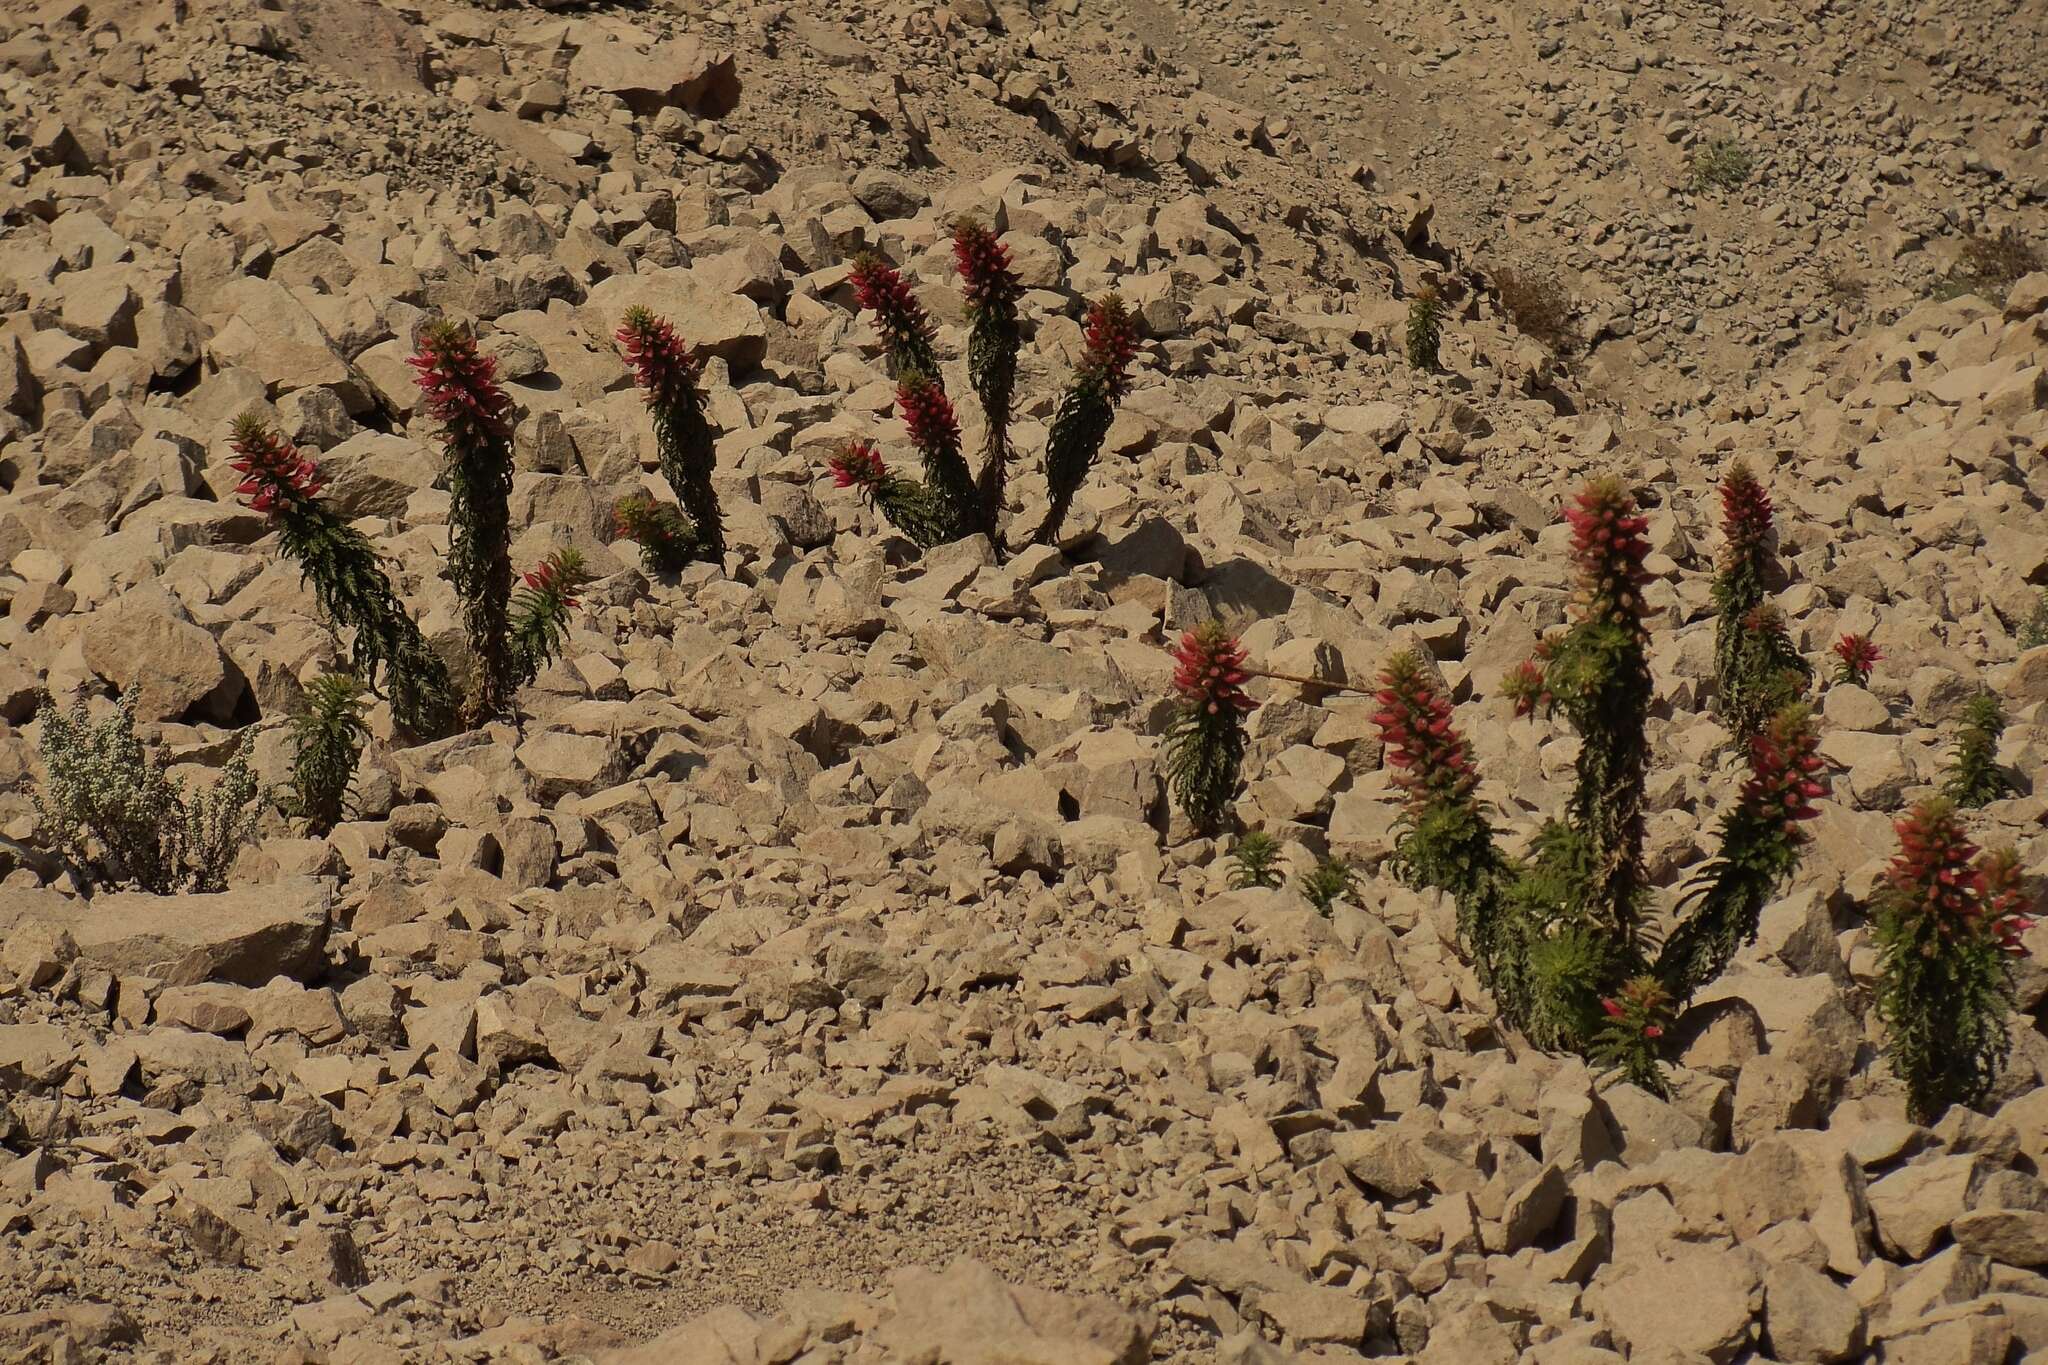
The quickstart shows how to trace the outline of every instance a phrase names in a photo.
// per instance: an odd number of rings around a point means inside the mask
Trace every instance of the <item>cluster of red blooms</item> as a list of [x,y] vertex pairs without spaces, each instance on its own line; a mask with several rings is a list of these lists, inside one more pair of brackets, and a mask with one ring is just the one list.
[[949,398],[933,379],[919,372],[902,376],[898,386],[897,405],[912,442],[927,457],[946,452],[957,453],[960,443],[960,428],[955,410]]
[[934,329],[908,283],[894,267],[878,255],[867,253],[856,258],[851,267],[848,278],[861,308],[874,314],[877,326],[894,348],[907,343],[914,350],[929,353]]
[[1649,548],[1645,535],[1647,520],[1638,513],[1634,499],[1616,479],[1595,480],[1580,493],[1564,515],[1572,530],[1572,556],[1579,575],[1583,607],[1594,620],[1603,615],[1616,625],[1631,625],[1640,631],[1642,612],[1640,590],[1648,575],[1643,567]]
[[1769,812],[1782,816],[1784,834],[1796,841],[1804,840],[1797,823],[1815,818],[1819,814],[1810,802],[1827,794],[1830,787],[1818,749],[1819,734],[1811,714],[1802,707],[1779,712],[1750,742],[1750,774],[1739,795],[1744,807],[1762,813]]
[[872,442],[864,440],[848,440],[829,457],[828,466],[836,488],[868,487],[881,482],[887,473],[883,458]]
[[1858,634],[1844,633],[1835,644],[1832,651],[1838,659],[1837,681],[1859,684],[1867,682],[1876,663],[1881,662],[1884,657],[1879,649],[1868,637]]
[[1239,641],[1214,622],[1184,633],[1173,655],[1177,667],[1171,684],[1184,699],[1212,716],[1230,712],[1244,713],[1258,705],[1242,688],[1250,675],[1246,669],[1246,653]]
[[[1022,291],[1022,285],[1011,268],[1010,252],[989,228],[974,220],[964,219],[954,225],[953,246],[956,268],[961,278],[964,298],[969,310],[1014,303]],[[863,306],[871,306],[862,298]]]
[[1083,324],[1085,353],[1081,368],[1087,373],[1097,378],[1110,398],[1119,400],[1128,389],[1128,368],[1138,350],[1138,339],[1135,327],[1120,299],[1112,296],[1090,305]]
[[703,363],[678,336],[670,323],[639,307],[628,310],[615,337],[634,373],[636,383],[650,406],[667,406],[684,400],[694,384]]
[[496,360],[478,350],[474,339],[452,323],[440,322],[422,330],[418,353],[406,361],[413,368],[430,416],[448,428],[447,440],[462,444],[477,436],[502,440],[511,438],[510,398],[496,380]]
[[1727,544],[1727,554],[1732,561],[1746,561],[1760,549],[1768,538],[1772,526],[1773,506],[1764,485],[1744,465],[1737,463],[1725,477],[1720,487],[1723,509],[1723,529]]
[[1978,847],[1966,836],[1960,817],[1947,801],[1924,802],[1895,824],[1901,847],[1885,873],[1891,889],[1930,922],[1943,939],[1991,937],[2007,952],[2024,953],[2019,937],[2034,925],[2026,914],[2028,895],[2015,855],[2008,849],[1980,857]]
[[248,506],[266,516],[281,508],[313,499],[326,484],[317,464],[300,456],[290,442],[252,422],[238,425],[230,446],[240,458],[230,462],[230,467],[244,477],[235,490],[236,494],[249,499]]
[[1610,1017],[1619,1020],[1625,1028],[1647,1039],[1658,1039],[1665,1033],[1661,1020],[1670,1003],[1668,992],[1655,978],[1646,976],[1632,979],[1621,986],[1616,996],[1604,998],[1601,1002],[1603,1011]]
[[[532,570],[522,575],[522,585],[536,594],[551,595],[563,591],[562,570],[556,558],[552,556],[543,560]],[[564,605],[572,608],[579,605],[579,599],[565,595],[561,598]]]
[[1438,801],[1456,804],[1469,800],[1479,781],[1466,744],[1452,722],[1452,707],[1435,693],[1414,655],[1406,653],[1395,656],[1381,673],[1381,688],[1375,695],[1381,709],[1372,717],[1386,748],[1386,763],[1397,771],[1393,781],[1415,808]]
[[1551,700],[1543,667],[1539,661],[1547,654],[1547,643],[1539,645],[1536,659],[1522,661],[1503,681],[1502,691],[1512,701],[1517,716],[1527,716],[1540,705],[1548,705]]

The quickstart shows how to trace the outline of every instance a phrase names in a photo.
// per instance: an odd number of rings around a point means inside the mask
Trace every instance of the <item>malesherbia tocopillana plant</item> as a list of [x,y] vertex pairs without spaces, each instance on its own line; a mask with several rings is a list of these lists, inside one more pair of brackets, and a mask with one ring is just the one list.
[[1278,863],[1280,844],[1271,836],[1261,831],[1248,831],[1236,843],[1231,853],[1232,865],[1229,882],[1234,889],[1258,888],[1271,889],[1281,887],[1283,878]]
[[1712,591],[1716,610],[1716,682],[1722,716],[1740,740],[1755,734],[1771,715],[1803,695],[1813,672],[1791,641],[1782,613],[1768,598],[1767,580],[1774,566],[1773,509],[1768,493],[1745,464],[1736,462],[1721,483],[1724,547]]
[[1838,660],[1834,679],[1836,683],[1867,685],[1876,664],[1883,661],[1884,656],[1878,646],[1866,636],[1846,632],[1837,641],[1832,651]]
[[1424,288],[1411,303],[1406,323],[1405,350],[1407,361],[1413,368],[1434,372],[1440,365],[1440,347],[1443,304],[1434,288]]
[[459,598],[474,671],[468,707],[475,718],[495,717],[509,707],[515,687],[515,664],[507,639],[511,585],[509,497],[512,479],[513,424],[511,399],[497,381],[495,359],[480,352],[473,337],[451,321],[429,323],[420,333],[418,352],[410,358],[428,415],[442,426],[451,538],[447,575]]
[[927,484],[891,474],[872,441],[854,440],[842,444],[829,459],[828,470],[837,488],[858,488],[872,508],[876,509],[897,530],[921,549],[928,549],[946,542],[952,524],[948,515]]
[[231,445],[237,457],[230,466],[244,477],[236,490],[252,509],[269,516],[285,556],[295,561],[332,629],[353,632],[349,645],[350,670],[373,686],[381,671],[398,727],[425,739],[443,734],[454,722],[458,706],[446,665],[427,642],[400,598],[368,537],[345,521],[318,497],[325,483],[317,466],[253,414],[246,414],[234,424]]
[[1966,835],[1954,805],[1943,797],[1918,804],[1896,827],[1900,847],[1874,900],[1873,928],[1879,961],[1876,1007],[1886,1031],[1885,1049],[1893,1071],[1907,1086],[1914,1118],[1930,1124],[1951,1104],[1977,1104],[1987,1095],[2010,1053],[2008,1018],[2016,1001],[2010,959],[2025,952],[2019,938],[2034,924],[2028,913],[2034,902],[2012,848],[1981,853]]
[[1578,1052],[1655,1090],[1663,1087],[1658,1051],[1667,1017],[1724,968],[1742,943],[1754,937],[1761,910],[1796,865],[1814,798],[1826,792],[1812,714],[1797,704],[1784,707],[1748,743],[1749,777],[1721,825],[1719,853],[1688,886],[1676,925],[1653,954],[1643,856],[1643,796],[1648,756],[1646,725],[1652,690],[1647,662],[1646,527],[1632,496],[1614,480],[1594,480],[1567,509],[1577,583],[1569,624],[1507,681],[1518,710],[1560,712],[1580,736],[1575,785],[1562,817],[1542,827],[1525,859],[1503,852],[1478,797],[1478,774],[1451,712],[1416,655],[1397,654],[1382,671],[1376,719],[1403,808],[1393,864],[1406,881],[1446,892],[1456,905],[1459,940],[1505,1017],[1541,1047]]
[[554,551],[533,570],[523,575],[522,585],[513,600],[508,629],[510,654],[514,662],[514,680],[520,687],[532,682],[543,667],[560,655],[566,643],[569,617],[579,603],[575,595],[588,578],[581,555],[571,548]]
[[1229,809],[1248,742],[1244,718],[1257,704],[1246,692],[1245,651],[1220,622],[1211,622],[1184,634],[1174,654],[1176,669],[1171,683],[1179,699],[1162,741],[1166,774],[1175,801],[1194,828],[1206,832],[1217,830]]
[[2021,789],[2015,773],[1997,762],[1996,749],[2007,724],[1998,696],[1985,690],[1970,700],[1965,706],[1958,732],[1956,748],[1943,785],[1944,794],[1956,805],[1973,809],[2016,793]]
[[364,721],[365,702],[363,682],[348,673],[321,674],[306,690],[302,710],[293,718],[292,733],[294,753],[291,781],[294,812],[306,821],[311,834],[325,834],[345,817],[345,807],[368,731]]
[[643,497],[622,503],[615,513],[620,536],[639,541],[650,570],[673,570],[696,558],[719,564],[725,552],[722,518],[712,480],[716,462],[716,434],[708,418],[701,380],[704,359],[681,340],[670,323],[641,306],[627,311],[615,336],[654,422],[659,468],[678,500],[681,513]]
[[[876,254],[856,258],[849,277],[860,306],[871,316],[898,387],[897,409],[922,460],[922,483],[872,470],[864,452],[858,463],[834,457],[830,471],[841,487],[860,487],[880,513],[922,548],[985,533],[1001,548],[1001,523],[1011,455],[1010,434],[1021,333],[1017,307],[1024,288],[1011,266],[1008,249],[983,224],[964,218],[954,228],[953,249],[968,314],[968,374],[987,421],[979,475],[971,473],[962,449],[959,418],[945,389],[936,349],[936,329],[901,274]],[[1138,348],[1135,329],[1120,300],[1112,296],[1089,305],[1083,323],[1083,355],[1050,424],[1045,454],[1049,509],[1034,538],[1047,544],[1056,539],[1074,499],[1101,451],[1117,405],[1129,388],[1128,370]]]
[[1357,901],[1356,876],[1349,863],[1338,857],[1326,857],[1301,873],[1297,880],[1297,889],[1321,915],[1328,917],[1338,900]]

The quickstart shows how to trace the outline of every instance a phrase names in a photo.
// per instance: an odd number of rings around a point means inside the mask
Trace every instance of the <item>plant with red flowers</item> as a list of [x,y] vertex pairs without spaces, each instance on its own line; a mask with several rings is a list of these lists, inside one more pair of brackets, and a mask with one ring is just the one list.
[[1045,461],[1050,507],[1033,539],[1044,545],[1055,540],[1077,492],[1089,473],[1105,439],[1117,405],[1129,388],[1128,368],[1138,349],[1135,328],[1121,301],[1113,295],[1089,307],[1084,329],[1084,353],[1073,379],[1056,412],[1048,436]]
[[1210,832],[1219,826],[1234,793],[1247,744],[1244,716],[1257,705],[1243,689],[1248,678],[1243,647],[1220,622],[1211,622],[1184,634],[1174,654],[1176,669],[1171,683],[1180,700],[1164,736],[1165,769],[1177,805],[1197,829]]
[[1653,975],[1640,975],[1622,983],[1613,994],[1600,999],[1602,1016],[1587,1054],[1592,1061],[1653,1092],[1663,1090],[1658,1041],[1663,1037],[1673,1003],[1667,988]]
[[1722,714],[1738,739],[1752,735],[1780,708],[1800,698],[1812,678],[1812,670],[1793,645],[1780,612],[1766,600],[1769,580],[1775,570],[1773,507],[1767,491],[1745,464],[1737,461],[1721,483],[1724,547],[1712,594],[1716,609],[1716,683]]
[[939,382],[929,373],[909,369],[898,378],[897,407],[913,445],[923,458],[924,485],[950,527],[984,531],[979,497],[961,450],[961,432],[953,406]]
[[1834,682],[1860,685],[1867,685],[1876,664],[1885,658],[1880,649],[1866,636],[1845,632],[1831,649],[1837,660]]
[[881,455],[872,442],[858,440],[846,442],[835,451],[828,461],[828,472],[837,488],[856,488],[888,522],[922,550],[946,542],[950,522],[942,505],[922,482],[890,474]]
[[509,628],[509,645],[514,664],[514,684],[522,686],[532,682],[542,668],[558,656],[566,640],[569,615],[579,604],[576,594],[588,579],[581,555],[572,548],[556,549],[532,570],[522,576],[522,586],[513,598]]
[[455,701],[446,666],[425,640],[400,598],[369,538],[342,518],[318,496],[325,484],[318,467],[253,414],[244,414],[234,423],[230,443],[236,457],[229,465],[244,477],[235,491],[271,520],[284,555],[297,562],[332,630],[353,632],[349,645],[351,672],[374,685],[382,669],[397,725],[418,737],[439,736],[454,720]]
[[639,544],[643,565],[649,574],[670,573],[680,570],[697,557],[698,543],[691,520],[675,505],[659,501],[644,493],[635,493],[621,499],[613,508],[613,538]]
[[511,702],[516,664],[507,639],[512,574],[509,556],[513,418],[511,398],[497,381],[495,359],[480,352],[473,337],[453,322],[439,321],[420,330],[417,353],[408,360],[422,392],[427,415],[441,425],[450,505],[451,544],[447,573],[459,597],[472,659],[474,684],[469,703],[474,715],[488,717],[500,713]]
[[940,370],[935,348],[936,329],[908,284],[894,266],[877,254],[870,252],[855,256],[848,276],[860,308],[872,315],[876,329],[880,333],[892,375],[898,378],[911,371],[936,376]]
[[1017,356],[1022,341],[1017,308],[1024,288],[1011,267],[1009,251],[988,227],[971,218],[961,218],[953,227],[953,249],[970,325],[967,354],[970,381],[981,404],[987,428],[982,467],[976,481],[984,521],[991,529],[998,524],[1003,507],[1008,455],[1008,432],[1014,395]]
[[1907,1086],[1915,1119],[1931,1124],[1949,1104],[1976,1104],[1988,1094],[2011,1048],[2007,1020],[2016,998],[2008,961],[2032,922],[2027,913],[2035,901],[2010,848],[1983,854],[1967,836],[1954,805],[1942,797],[1920,803],[1895,825],[1900,845],[1873,904],[1874,937],[1879,959],[1875,1004],[1887,1033],[1885,1049],[1894,1072]]
[[[940,543],[985,533],[1002,550],[1001,524],[1010,456],[1009,427],[1014,405],[1017,358],[1022,336],[1018,308],[1024,288],[1011,266],[1009,252],[990,229],[968,218],[954,224],[953,247],[968,317],[967,373],[985,414],[987,432],[979,475],[971,475],[960,449],[959,423],[942,379],[936,348],[936,329],[900,273],[872,253],[856,258],[849,278],[861,308],[872,316],[898,389],[897,410],[924,460],[924,487],[929,504],[944,521]],[[1083,356],[1050,424],[1045,455],[1049,507],[1035,538],[1043,543],[1055,538],[1106,437],[1114,409],[1129,387],[1129,369],[1138,349],[1135,329],[1121,302],[1112,296],[1089,306],[1083,324]]]
[[713,484],[716,435],[706,415],[706,400],[699,383],[704,361],[684,343],[667,321],[638,306],[627,309],[615,339],[653,418],[660,469],[677,498],[689,528],[687,554],[674,533],[673,518],[668,518],[653,540],[634,535],[646,552],[659,547],[659,567],[672,569],[693,558],[721,563],[725,549],[721,514]]
[[1652,1088],[1661,1088],[1656,1045],[1665,1011],[1682,1006],[1755,932],[1760,910],[1796,865],[1812,800],[1826,792],[1812,715],[1796,705],[1779,712],[1749,746],[1750,777],[1722,825],[1719,855],[1694,878],[1675,925],[1654,957],[1646,930],[1642,808],[1651,684],[1646,660],[1645,525],[1632,497],[1613,480],[1595,480],[1567,508],[1577,586],[1570,623],[1509,678],[1504,690],[1522,710],[1561,712],[1580,736],[1575,787],[1562,819],[1546,823],[1523,860],[1503,854],[1477,797],[1478,775],[1447,703],[1413,654],[1398,655],[1383,669],[1376,716],[1393,785],[1404,801],[1394,865],[1406,881],[1449,893],[1457,908],[1460,944],[1507,1018],[1540,1046],[1581,1052]]

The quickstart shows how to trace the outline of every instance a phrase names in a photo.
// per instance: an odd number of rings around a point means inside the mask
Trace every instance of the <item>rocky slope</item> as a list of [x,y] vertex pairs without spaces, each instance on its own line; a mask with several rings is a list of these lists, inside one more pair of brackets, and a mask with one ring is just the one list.
[[[1959,707],[1989,683],[2013,717],[1999,753],[2031,789],[1972,818],[2048,875],[2048,650],[2018,644],[2048,573],[2048,275],[1927,299],[1964,229],[2042,226],[2041,34],[2024,9],[1777,11],[1296,6],[532,8],[289,0],[271,8],[62,0],[0,28],[0,1350],[22,1359],[856,1361],[1991,1362],[2048,1360],[2047,971],[2025,961],[2014,1061],[1988,1109],[1916,1127],[1879,1055],[1863,912],[1900,808],[1936,788]],[[1173,635],[1220,612],[1272,668],[1364,679],[1400,644],[1433,657],[1476,740],[1490,802],[1524,835],[1561,801],[1575,744],[1496,695],[1569,594],[1555,509],[1587,473],[1622,473],[1652,506],[1656,687],[1650,860],[1667,911],[1737,782],[1711,697],[1713,481],[1740,455],[1778,499],[1794,636],[1811,658],[1852,629],[1886,653],[1872,684],[1824,695],[1834,786],[1807,862],[1735,969],[1679,1025],[1670,1103],[1504,1037],[1452,946],[1449,910],[1382,872],[1395,813],[1363,702],[1262,683],[1240,817],[1284,840],[1293,867],[1335,851],[1369,874],[1327,919],[1291,892],[1229,891],[1220,849],[1169,814],[1155,763]],[[433,314],[474,320],[520,404],[514,560],[573,545],[597,569],[564,658],[521,695],[518,722],[402,748],[381,705],[352,820],[317,840],[274,813],[219,896],[80,895],[41,847],[37,697],[130,693],[181,777],[205,782],[247,733],[266,784],[286,777],[289,715],[337,646],[226,465],[227,423],[253,409],[317,456],[439,644],[459,643],[437,453],[403,357]],[[968,392],[944,224],[966,210],[996,222],[1030,286],[1013,519],[1036,524],[1036,449],[1078,344],[1079,299],[1119,288],[1147,330],[1137,378],[1061,550],[910,549],[818,474],[834,442],[859,434],[909,458],[845,259],[878,247],[919,276],[956,394]],[[657,478],[645,415],[607,338],[643,302],[707,350],[730,559],[653,581],[608,540],[611,503]],[[1521,332],[1487,287],[1500,261],[1555,271],[1578,304],[1566,356]],[[1696,143],[1733,134],[1759,153],[1761,175],[1734,193],[1677,189]],[[1439,375],[1400,359],[1406,299],[1433,283],[1454,302]]]

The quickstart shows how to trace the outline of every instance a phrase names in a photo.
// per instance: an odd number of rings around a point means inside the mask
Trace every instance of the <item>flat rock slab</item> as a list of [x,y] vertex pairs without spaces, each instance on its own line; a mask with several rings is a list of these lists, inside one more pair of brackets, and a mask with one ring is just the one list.
[[141,893],[107,893],[87,902],[39,889],[0,889],[0,935],[11,933],[16,925],[39,922],[60,926],[70,934],[82,958],[115,971],[153,976],[172,986],[214,981],[257,987],[280,975],[308,981],[325,971],[324,947],[332,916],[330,890],[311,878],[213,894],[158,896]]

